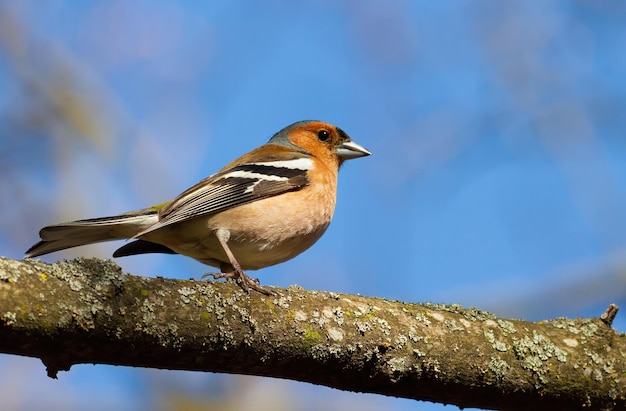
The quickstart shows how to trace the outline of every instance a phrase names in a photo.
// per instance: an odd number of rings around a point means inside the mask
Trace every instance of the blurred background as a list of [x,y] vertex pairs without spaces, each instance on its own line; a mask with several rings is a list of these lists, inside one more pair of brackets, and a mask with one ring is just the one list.
[[[179,2],[175,1],[0,1],[0,254],[20,259],[44,224],[115,214],[168,200],[236,157],[261,144],[282,127],[304,118],[334,122],[374,155],[346,163],[340,174],[337,212],[329,231],[314,247],[292,261],[253,273],[265,284],[354,293],[412,302],[458,303],[496,312],[500,316],[537,320],[558,317],[599,316],[611,301],[626,308],[626,90],[626,3],[619,1],[358,1]],[[0,354],[0,394],[3,410],[318,410],[442,410],[442,405],[353,393],[275,379],[91,365],[76,366],[50,381],[40,361]],[[198,279],[208,267],[181,256],[151,255],[117,259],[125,271],[140,275]],[[88,254],[107,258],[121,243],[108,243],[45,256],[44,262]],[[613,326],[626,330],[626,315],[619,313]]]

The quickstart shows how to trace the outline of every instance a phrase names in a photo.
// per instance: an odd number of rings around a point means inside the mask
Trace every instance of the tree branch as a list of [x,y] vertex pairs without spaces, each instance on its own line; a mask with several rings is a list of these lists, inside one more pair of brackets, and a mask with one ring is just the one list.
[[53,379],[59,370],[69,370],[72,364],[94,363],[272,376],[320,384],[344,390],[375,393],[472,407],[520,410],[578,409],[623,409],[626,405],[626,339],[599,319],[559,319],[535,323],[497,318],[489,313],[454,305],[412,304],[359,296],[310,291],[295,287],[274,290],[281,294],[275,297],[245,293],[233,283],[138,277],[124,274],[112,261],[83,258],[51,265],[35,261],[19,261],[0,258],[0,352],[41,358]]

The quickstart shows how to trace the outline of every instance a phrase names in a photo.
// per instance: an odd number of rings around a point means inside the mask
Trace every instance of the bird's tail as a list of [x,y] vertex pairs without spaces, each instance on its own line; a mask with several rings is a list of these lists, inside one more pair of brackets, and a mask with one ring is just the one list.
[[82,220],[58,224],[45,227],[39,231],[41,241],[35,244],[26,252],[25,257],[30,258],[69,248],[93,243],[132,238],[137,234],[154,224],[158,221],[158,211],[155,207],[131,212],[116,216]]

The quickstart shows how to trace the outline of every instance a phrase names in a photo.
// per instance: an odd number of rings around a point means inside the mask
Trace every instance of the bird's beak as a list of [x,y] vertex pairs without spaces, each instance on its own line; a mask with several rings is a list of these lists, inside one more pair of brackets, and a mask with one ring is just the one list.
[[343,142],[343,143],[336,147],[336,154],[343,159],[350,159],[362,157],[371,155],[371,152],[366,149],[358,144],[352,141]]

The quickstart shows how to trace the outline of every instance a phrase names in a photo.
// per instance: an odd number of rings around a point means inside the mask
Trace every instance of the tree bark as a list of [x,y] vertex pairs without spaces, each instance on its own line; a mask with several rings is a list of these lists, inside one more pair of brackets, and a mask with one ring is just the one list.
[[626,409],[626,338],[611,328],[608,319],[558,319],[534,323],[500,318],[476,309],[465,309],[457,305],[414,304],[360,296],[304,290],[295,286],[288,289],[271,288],[279,295],[268,297],[255,292],[248,295],[233,283],[140,277],[124,274],[114,262],[91,258],[48,264],[32,260],[18,261],[0,257],[0,352],[41,358],[50,377],[80,362],[271,376],[320,384],[344,390],[376,393],[470,407],[516,410],[593,409]]

